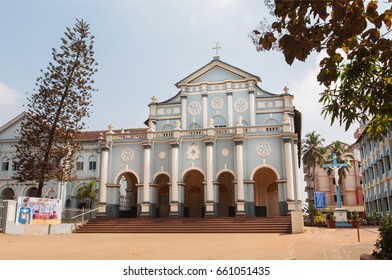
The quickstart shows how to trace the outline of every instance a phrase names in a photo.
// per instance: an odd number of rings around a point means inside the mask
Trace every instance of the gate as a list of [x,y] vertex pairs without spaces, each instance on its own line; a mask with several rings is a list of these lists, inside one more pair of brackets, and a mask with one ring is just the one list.
[[119,217],[124,218],[136,218],[137,214],[137,207],[133,207],[131,204],[131,197],[121,196],[120,196],[119,215]]

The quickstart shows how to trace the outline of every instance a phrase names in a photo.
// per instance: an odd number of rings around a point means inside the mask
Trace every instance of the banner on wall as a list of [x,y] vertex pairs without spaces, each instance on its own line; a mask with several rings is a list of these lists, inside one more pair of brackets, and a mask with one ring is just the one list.
[[17,223],[22,224],[57,224],[61,223],[62,204],[60,199],[39,198],[33,197],[18,197],[17,218]]

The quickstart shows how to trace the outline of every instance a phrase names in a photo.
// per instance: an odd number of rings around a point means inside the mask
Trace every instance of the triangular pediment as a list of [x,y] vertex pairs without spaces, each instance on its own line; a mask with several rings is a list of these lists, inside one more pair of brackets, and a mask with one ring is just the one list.
[[0,137],[3,139],[15,139],[16,136],[18,136],[18,131],[21,125],[21,124],[26,116],[26,113],[24,112],[19,115],[0,127]]
[[261,81],[260,77],[249,73],[243,70],[226,63],[218,59],[214,59],[209,63],[191,74],[182,80],[175,84],[179,89],[181,86],[194,85],[204,83],[211,83],[221,81],[253,81],[256,83]]

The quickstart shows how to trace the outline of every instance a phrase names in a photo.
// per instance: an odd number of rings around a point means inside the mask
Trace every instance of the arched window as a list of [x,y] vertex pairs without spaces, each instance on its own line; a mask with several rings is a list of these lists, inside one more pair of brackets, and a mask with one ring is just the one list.
[[8,171],[9,169],[9,158],[7,157],[3,157],[2,161],[2,165],[1,170],[4,171]]
[[192,123],[189,127],[189,129],[201,129],[201,126],[197,123]]
[[84,168],[84,158],[80,156],[79,156],[76,161],[76,170],[78,171],[82,171]]
[[215,127],[227,127],[227,123],[224,117],[220,115],[217,115],[213,117],[214,123],[213,122],[214,126]]
[[96,171],[97,163],[97,161],[96,156],[93,155],[89,157],[89,170],[92,171]]
[[162,131],[171,131],[175,128],[170,124],[166,124],[162,129]]

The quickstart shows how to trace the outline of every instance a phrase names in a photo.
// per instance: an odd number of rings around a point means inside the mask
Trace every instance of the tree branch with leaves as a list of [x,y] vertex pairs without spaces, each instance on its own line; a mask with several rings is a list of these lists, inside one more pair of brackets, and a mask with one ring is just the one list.
[[384,2],[372,1],[278,1],[266,0],[266,5],[276,20],[270,24],[265,20],[261,22],[259,26],[252,31],[251,38],[258,51],[278,50],[282,52],[286,61],[290,66],[295,60],[305,61],[312,52],[326,52],[325,56],[320,63],[320,70],[316,80],[326,88],[320,95],[319,101],[323,104],[322,115],[330,115],[332,124],[337,121],[348,130],[351,125],[357,122],[364,123],[370,122],[367,128],[373,139],[381,139],[387,134],[388,126],[392,121],[392,41],[391,37],[392,17],[391,5]]

